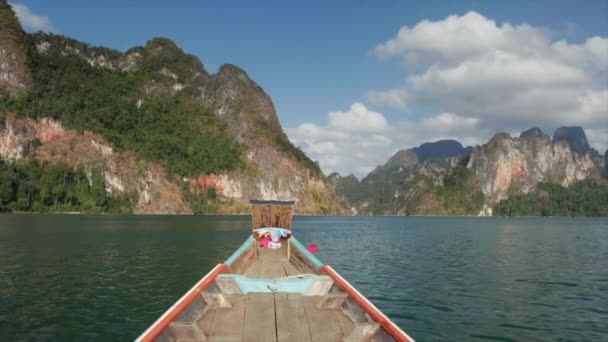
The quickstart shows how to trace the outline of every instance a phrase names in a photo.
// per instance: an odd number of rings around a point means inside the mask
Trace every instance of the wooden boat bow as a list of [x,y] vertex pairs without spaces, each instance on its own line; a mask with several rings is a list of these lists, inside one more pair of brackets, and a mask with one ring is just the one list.
[[218,264],[135,340],[139,342],[158,341],[221,341],[225,342],[240,341],[280,342],[285,341],[373,341],[377,342],[390,341],[414,342],[412,338],[403,331],[331,267],[322,263],[291,235],[293,206],[295,202],[267,201],[252,201],[252,221],[255,235],[290,236],[274,248],[260,248],[260,243],[251,236],[223,263]]

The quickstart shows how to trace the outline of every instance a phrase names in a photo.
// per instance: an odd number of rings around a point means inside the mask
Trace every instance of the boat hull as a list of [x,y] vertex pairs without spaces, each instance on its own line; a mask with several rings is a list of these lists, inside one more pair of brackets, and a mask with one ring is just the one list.
[[[295,237],[285,241],[280,249],[261,248],[253,238],[249,237],[225,263],[218,264],[141,335],[135,341],[345,341],[414,341],[329,265],[325,265],[312,254]],[[261,228],[272,231],[280,228]]]

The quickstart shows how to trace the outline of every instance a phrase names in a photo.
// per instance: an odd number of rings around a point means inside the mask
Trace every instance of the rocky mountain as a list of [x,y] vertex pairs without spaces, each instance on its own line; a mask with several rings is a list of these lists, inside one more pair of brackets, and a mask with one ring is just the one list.
[[364,181],[370,181],[376,177],[382,177],[386,172],[396,168],[408,168],[428,160],[432,160],[455,157],[471,153],[472,147],[465,148],[458,142],[454,140],[438,140],[440,141],[426,143],[414,148],[399,151],[392,156],[384,165],[379,166],[366,177]]
[[470,153],[472,151],[472,147],[463,147],[458,141],[452,140],[441,140],[429,143],[425,143],[413,149],[413,150],[421,161],[445,158],[454,157]]
[[[334,188],[347,207],[355,214],[429,214],[433,213],[454,214],[462,214],[459,209],[430,198],[429,194],[443,186],[443,178],[449,176],[451,170],[463,165],[463,161],[471,149],[470,147],[464,148],[459,142],[452,140],[442,140],[436,142],[426,143],[414,148],[398,151],[383,165],[377,167],[360,181],[354,176],[342,177],[336,173],[329,176],[328,181]],[[469,178],[459,170],[453,174],[451,180],[456,177]],[[459,187],[461,182],[452,182]]]
[[565,141],[570,147],[573,151],[579,154],[583,154],[589,151],[590,147],[586,138],[586,135],[581,127],[559,127],[555,132],[553,136],[553,142]]
[[342,177],[332,173],[330,182],[351,211],[362,214],[449,215],[453,214],[466,215],[491,214],[495,204],[515,194],[523,194],[535,191],[538,184],[546,182],[566,187],[584,180],[601,180],[605,159],[600,163],[594,156],[593,149],[589,148],[584,131],[579,127],[558,128],[553,139],[537,128],[526,130],[517,138],[504,133],[497,134],[486,144],[466,149],[452,143],[455,147],[449,155],[433,154],[425,158],[419,156],[420,147],[401,151],[389,159],[386,164],[377,168],[359,182],[351,177]]
[[332,187],[328,186],[318,165],[290,143],[281,126],[271,99],[244,71],[233,65],[224,65],[214,74],[208,73],[197,57],[184,53],[171,39],[154,38],[145,45],[123,52],[89,45],[66,37],[42,33],[24,34],[9,4],[0,0],[0,159],[12,163],[21,163],[32,159],[51,164],[60,163],[102,172],[106,189],[111,195],[132,197],[132,211],[138,213],[240,213],[249,212],[247,203],[250,198],[279,199],[296,199],[299,213],[340,213],[343,209]]
[[18,21],[9,5],[4,1],[0,1],[0,90],[6,92],[5,96],[8,95],[16,95],[24,91],[31,83],[31,76],[25,64],[27,60],[26,57],[26,48],[23,43],[25,35]]
[[534,127],[532,128],[531,128],[522,132],[519,137],[520,139],[523,138],[533,138],[544,137],[548,137],[540,128]]
[[[507,198],[510,191],[529,193],[538,182],[547,181],[567,186],[577,181],[583,180],[589,177],[599,177],[601,172],[588,153],[578,153],[566,141],[553,139],[553,141],[545,134],[515,138],[503,133],[495,135],[486,145],[475,147],[469,159],[467,166],[475,175],[480,182],[482,191],[486,197],[486,204],[491,205],[502,199]],[[578,137],[579,141],[587,142],[583,131],[579,128],[583,135]]]

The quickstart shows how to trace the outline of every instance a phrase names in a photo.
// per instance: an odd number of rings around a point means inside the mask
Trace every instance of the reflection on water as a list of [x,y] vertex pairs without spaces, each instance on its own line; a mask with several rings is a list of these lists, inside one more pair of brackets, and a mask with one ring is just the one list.
[[[553,341],[608,340],[608,219],[509,219],[384,217],[380,218],[340,218],[296,217],[295,233],[304,244],[316,243],[320,245],[319,257],[339,271],[398,324],[419,341],[489,340],[506,341]],[[251,217],[133,216],[81,216],[11,215],[0,217],[0,340],[132,340],[219,261],[224,260],[246,239]]]

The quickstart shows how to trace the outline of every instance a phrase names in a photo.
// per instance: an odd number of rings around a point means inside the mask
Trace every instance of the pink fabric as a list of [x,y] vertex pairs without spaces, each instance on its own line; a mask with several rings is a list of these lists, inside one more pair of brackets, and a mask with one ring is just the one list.
[[316,253],[318,250],[318,245],[316,244],[312,244],[308,246],[307,250],[311,253]]
[[266,235],[262,240],[260,244],[261,247],[267,248],[270,241],[271,241],[271,237],[270,235]]

